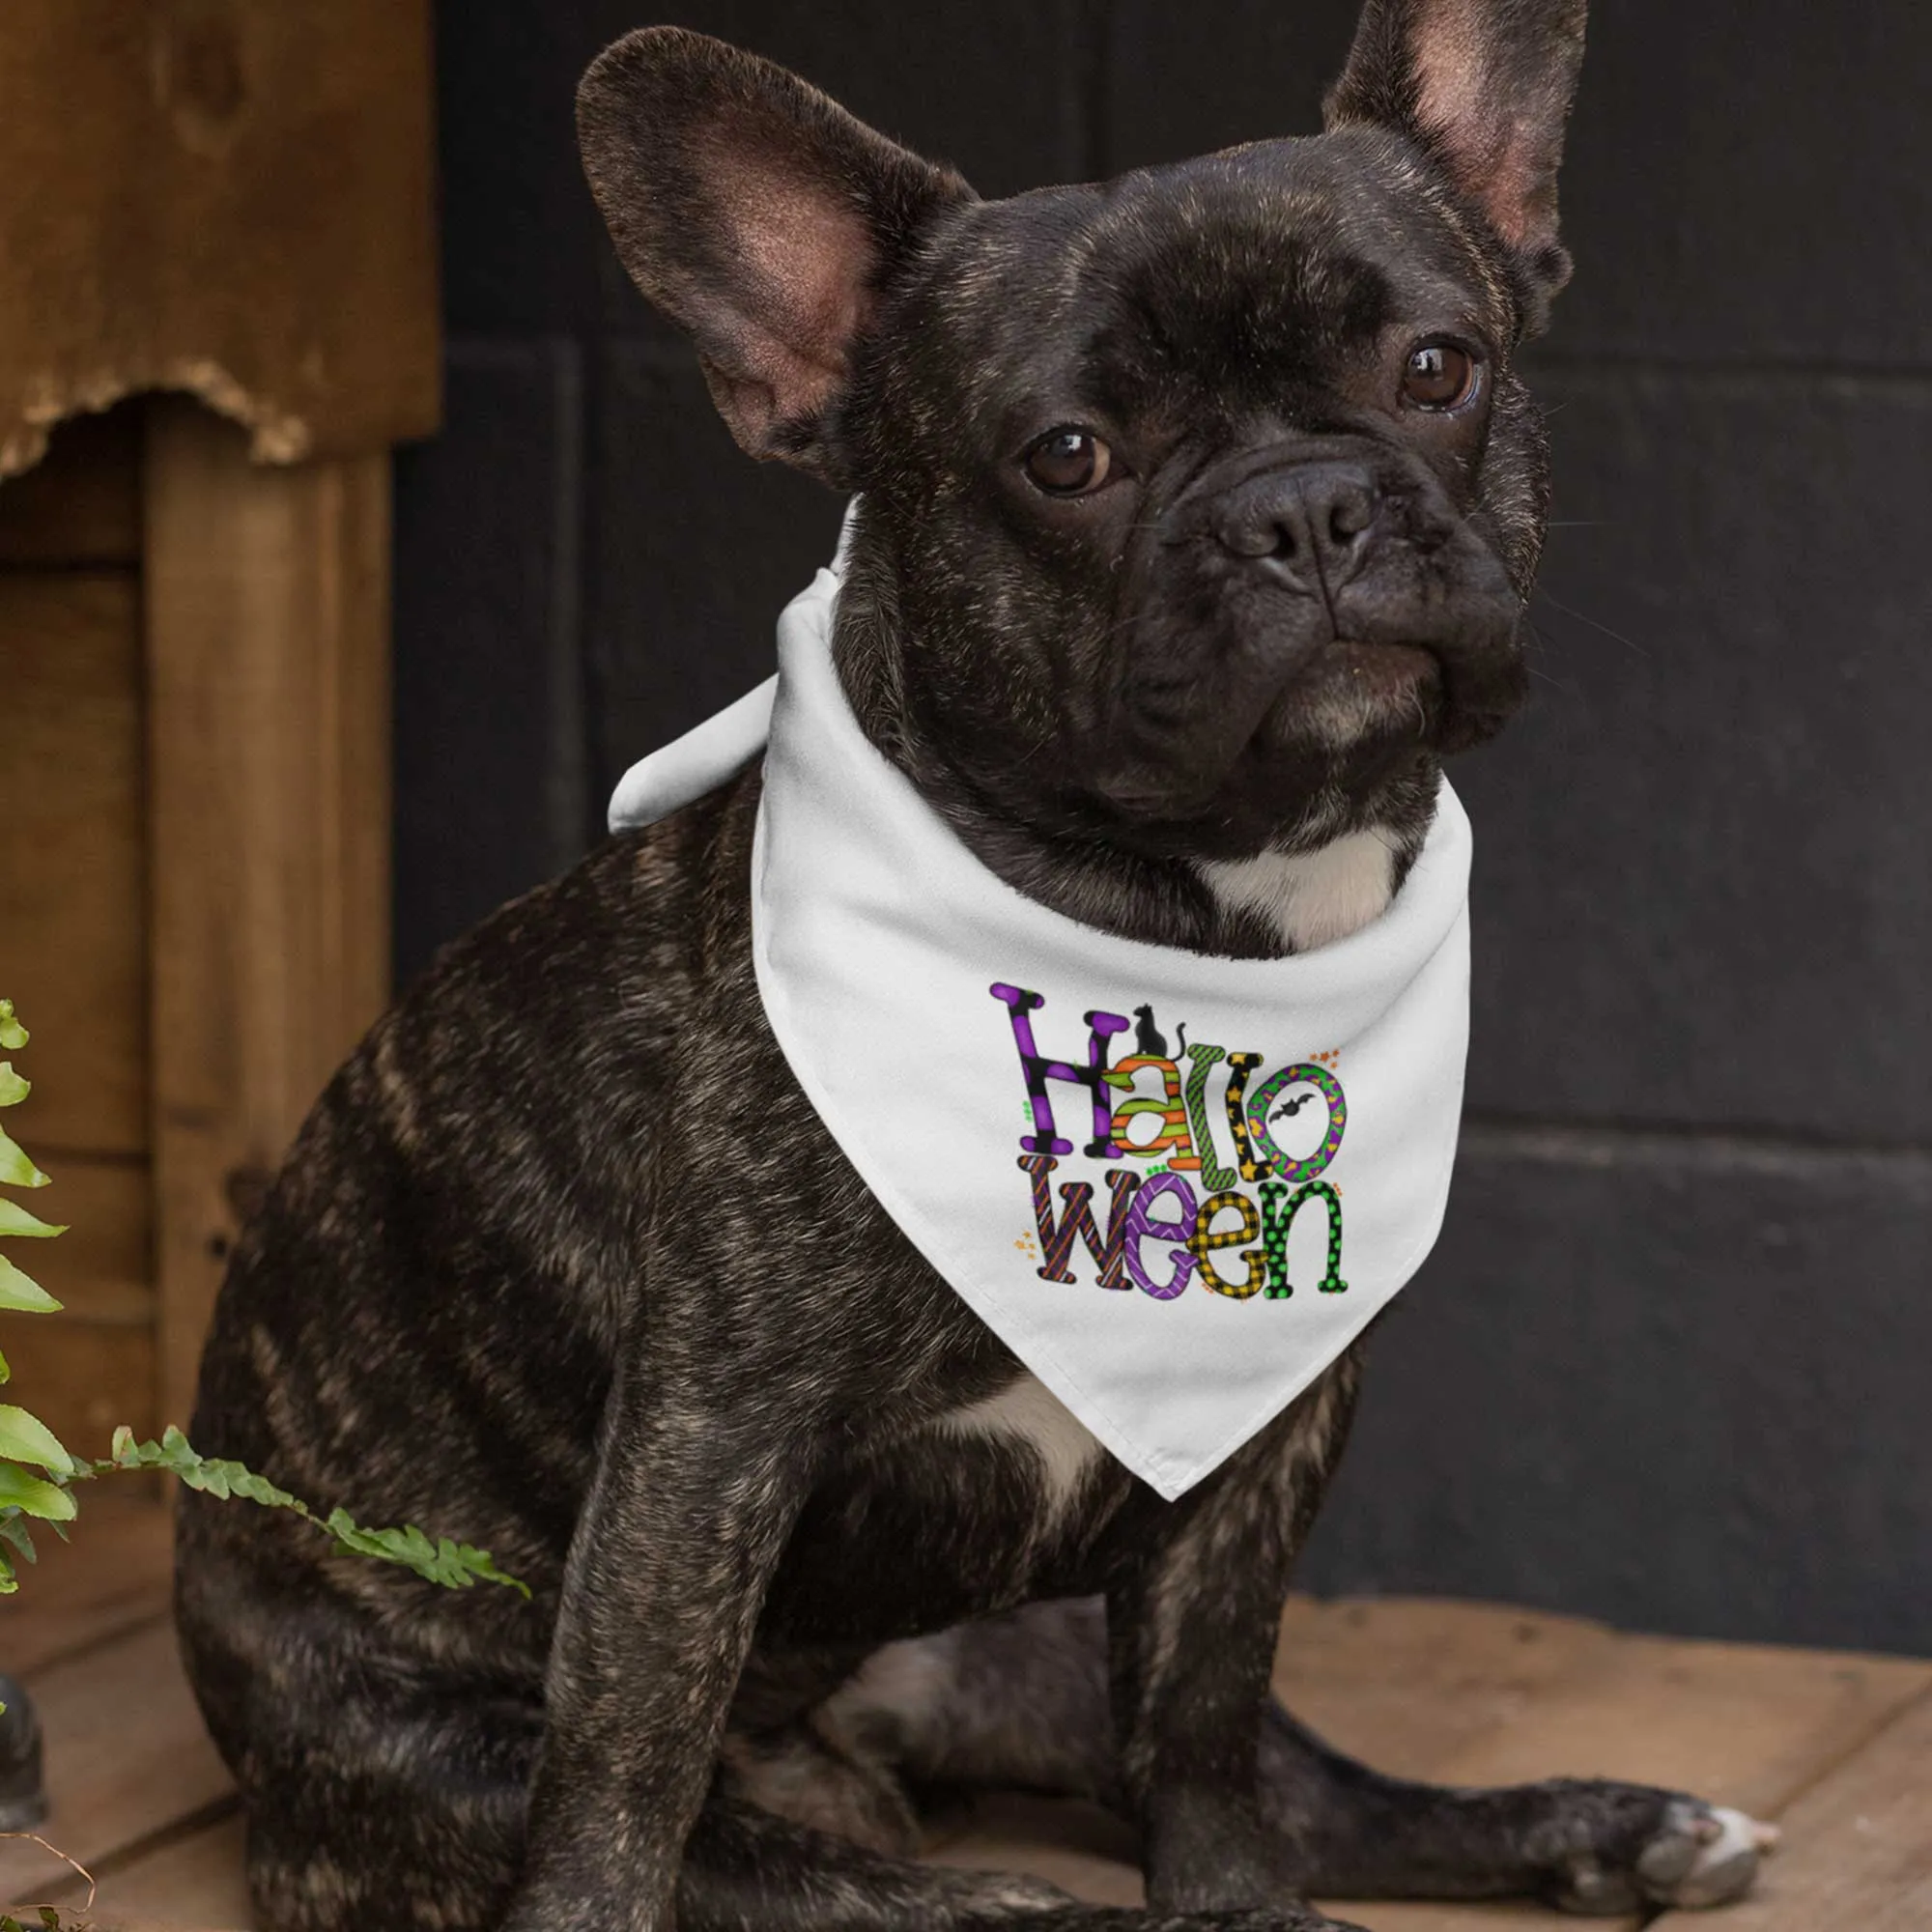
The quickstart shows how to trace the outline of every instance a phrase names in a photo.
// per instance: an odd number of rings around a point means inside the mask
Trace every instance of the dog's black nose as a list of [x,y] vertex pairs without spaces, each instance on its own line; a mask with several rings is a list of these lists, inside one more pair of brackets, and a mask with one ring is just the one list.
[[1215,535],[1223,547],[1236,556],[1264,560],[1283,575],[1311,590],[1324,586],[1331,593],[1361,567],[1381,507],[1380,492],[1371,472],[1358,465],[1344,463],[1305,463],[1255,476],[1229,493],[1214,523]]

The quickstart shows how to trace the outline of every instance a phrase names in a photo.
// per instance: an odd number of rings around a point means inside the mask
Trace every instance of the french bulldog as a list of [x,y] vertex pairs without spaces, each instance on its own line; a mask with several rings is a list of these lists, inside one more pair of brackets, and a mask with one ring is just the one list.
[[[749,871],[757,766],[661,824],[615,839],[446,950],[333,1078],[235,1254],[205,1351],[193,1439],[311,1499],[485,1545],[534,1591],[448,1594],[329,1547],[283,1515],[181,1497],[178,1609],[192,1684],[246,1805],[249,1878],[263,1932],[406,1925],[542,1932],[1115,1927],[1317,1932],[1311,1898],[1520,1894],[1596,1913],[1717,1901],[1749,1883],[1765,1833],[1688,1795],[1599,1780],[1451,1791],[1385,1777],[1340,1755],[1270,1700],[1270,1668],[1292,1568],[1344,1443],[1363,1364],[1359,1346],[1195,1489],[1168,1503],[1128,1475],[983,1326],[872,1200],[792,1078],[763,1016],[751,960]],[[1523,697],[1522,616],[1546,524],[1546,440],[1513,359],[1570,271],[1557,230],[1557,161],[1582,47],[1585,0],[1370,0],[1321,132],[990,203],[766,61],[681,29],[636,31],[597,59],[579,94],[582,154],[618,251],[645,295],[685,329],[736,441],[858,496],[833,649],[861,726],[991,870],[1033,898],[1105,931],[1212,955],[1279,956],[1337,939],[1382,911],[1428,831],[1442,758],[1494,734]],[[921,1865],[914,1796],[995,1785],[1085,1795],[1132,1823],[1146,1872],[1146,1913],[1081,1904],[1037,1880]]]

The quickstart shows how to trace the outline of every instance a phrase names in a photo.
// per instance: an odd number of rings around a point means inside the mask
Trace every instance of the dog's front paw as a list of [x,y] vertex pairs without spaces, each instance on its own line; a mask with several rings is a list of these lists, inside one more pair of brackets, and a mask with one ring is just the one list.
[[1777,1828],[1687,1796],[1610,1782],[1564,1781],[1548,1787],[1550,1813],[1531,1834],[1531,1860],[1545,1874],[1544,1894],[1557,1907],[1581,1914],[1611,1915],[1647,1907],[1702,1908],[1725,1903],[1742,1895],[1752,1885],[1761,1860],[1778,1843]]

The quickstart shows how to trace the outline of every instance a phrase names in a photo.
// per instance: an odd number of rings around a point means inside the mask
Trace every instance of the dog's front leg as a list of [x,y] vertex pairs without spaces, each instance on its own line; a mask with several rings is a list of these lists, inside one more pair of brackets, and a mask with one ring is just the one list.
[[1259,1787],[1259,1731],[1293,1561],[1310,1526],[1351,1411],[1357,1371],[1352,1353],[1336,1364],[1291,1409],[1198,1487],[1152,1519],[1153,1532],[1123,1559],[1108,1590],[1109,1672],[1124,1795],[1141,1827],[1149,1904],[1175,1912],[1277,1908],[1300,1892],[1301,1876],[1286,1839],[1263,1814]]
[[707,1375],[651,1373],[629,1349],[607,1416],[597,1477],[576,1533],[547,1679],[546,1735],[531,1799],[526,1877],[504,1924],[513,1932],[647,1932],[670,1925],[678,1862],[713,1774],[723,1727],[769,1580],[815,1468],[810,1433],[788,1415],[781,1426],[728,1363],[706,1363]]

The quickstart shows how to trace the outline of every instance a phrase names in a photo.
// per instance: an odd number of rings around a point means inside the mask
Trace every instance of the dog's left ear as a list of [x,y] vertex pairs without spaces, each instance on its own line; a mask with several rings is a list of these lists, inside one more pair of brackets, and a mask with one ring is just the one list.
[[1349,60],[1324,103],[1329,128],[1367,123],[1394,127],[1433,154],[1463,199],[1478,209],[1517,261],[1532,303],[1526,327],[1540,327],[1547,303],[1570,278],[1571,261],[1557,235],[1557,178],[1565,129],[1583,50],[1587,0],[1368,0]]

